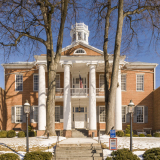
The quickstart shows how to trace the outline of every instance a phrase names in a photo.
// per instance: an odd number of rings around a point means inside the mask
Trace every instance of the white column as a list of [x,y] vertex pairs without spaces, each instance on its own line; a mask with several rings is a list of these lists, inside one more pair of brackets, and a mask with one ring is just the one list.
[[121,69],[119,69],[118,74],[118,84],[119,84],[117,88],[116,94],[116,98],[115,113],[115,130],[122,130],[122,103],[121,88]]
[[70,90],[70,66],[71,65],[68,64],[64,65],[64,111],[63,109],[64,121],[63,126],[64,130],[71,130],[71,105]]
[[38,111],[38,130],[45,130],[46,124],[46,103],[45,88],[45,65],[39,65],[39,83],[38,98],[38,108],[39,106]]
[[90,65],[89,81],[89,129],[91,130],[95,130],[97,129],[97,125],[96,110],[96,80],[95,67],[97,66],[93,65]]

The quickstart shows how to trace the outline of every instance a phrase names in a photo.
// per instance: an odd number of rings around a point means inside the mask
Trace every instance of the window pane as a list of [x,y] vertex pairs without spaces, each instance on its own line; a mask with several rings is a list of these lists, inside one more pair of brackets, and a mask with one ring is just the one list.
[[137,107],[137,122],[143,122],[143,113],[144,115],[143,111],[143,107]]
[[126,91],[126,75],[121,75],[121,89],[122,91]]
[[33,114],[34,122],[37,122],[38,124],[38,107],[34,107]]
[[98,87],[103,88],[104,88],[104,74],[101,74],[99,80],[100,81],[99,84],[100,86]]
[[22,122],[22,120],[23,116],[22,118],[23,112],[23,108],[21,107],[16,107],[16,122],[19,123],[17,122]]
[[60,122],[60,107],[55,107],[55,122]]
[[100,122],[105,122],[105,118],[106,120],[105,115],[105,107],[100,107]]
[[124,106],[122,106],[122,122],[125,123],[126,121],[126,107]]
[[16,75],[16,86],[15,90],[18,91],[22,91],[23,89],[23,75]]
[[137,91],[143,91],[144,90],[143,86],[144,80],[144,75],[137,75]]
[[39,76],[38,75],[34,75],[34,91],[38,91],[38,90],[39,85],[38,87],[39,80]]
[[81,32],[78,32],[78,40],[82,40],[82,36]]

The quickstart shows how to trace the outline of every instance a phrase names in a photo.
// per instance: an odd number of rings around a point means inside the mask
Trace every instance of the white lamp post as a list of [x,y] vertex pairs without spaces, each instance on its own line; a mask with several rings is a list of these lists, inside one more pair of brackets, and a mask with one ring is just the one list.
[[24,112],[26,115],[26,128],[27,132],[26,141],[26,152],[29,152],[29,145],[28,132],[28,115],[30,112],[30,103],[29,105],[28,101],[27,99],[24,105]]
[[128,111],[130,114],[130,151],[132,151],[132,113],[133,115],[135,105],[134,104],[131,99],[130,102],[128,105]]

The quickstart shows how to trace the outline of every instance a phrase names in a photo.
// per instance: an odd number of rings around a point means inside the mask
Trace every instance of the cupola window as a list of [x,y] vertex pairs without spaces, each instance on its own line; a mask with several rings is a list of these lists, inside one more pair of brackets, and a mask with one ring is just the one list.
[[80,32],[78,32],[78,40],[82,40],[82,33]]
[[77,48],[79,49],[75,50],[74,54],[86,54],[85,50],[81,48]]
[[86,33],[84,33],[84,39],[86,42]]
[[76,39],[76,34],[74,32],[72,41],[75,41]]

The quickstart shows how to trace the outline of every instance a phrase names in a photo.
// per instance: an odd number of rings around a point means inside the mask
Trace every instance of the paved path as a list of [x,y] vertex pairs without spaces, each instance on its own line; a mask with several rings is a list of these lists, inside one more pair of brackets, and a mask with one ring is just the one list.
[[61,141],[59,144],[90,144],[95,143],[93,144],[98,143],[97,141],[91,138],[68,138],[66,139]]

